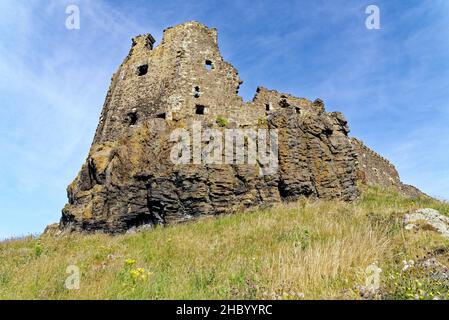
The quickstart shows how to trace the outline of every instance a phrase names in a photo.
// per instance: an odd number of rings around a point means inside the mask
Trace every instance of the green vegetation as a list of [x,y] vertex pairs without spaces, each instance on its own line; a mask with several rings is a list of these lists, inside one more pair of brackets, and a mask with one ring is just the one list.
[[[428,272],[416,266],[404,271],[403,261],[416,260],[431,256],[445,264],[448,260],[448,241],[432,230],[405,231],[401,224],[403,215],[412,210],[425,207],[434,208],[445,214],[449,213],[449,204],[429,199],[409,199],[375,188],[364,189],[361,199],[353,203],[318,201],[302,199],[295,203],[279,205],[267,210],[225,216],[128,235],[70,235],[62,237],[43,236],[39,239],[30,237],[0,242],[0,299],[217,299],[221,298],[238,299],[333,299],[361,299],[359,287],[365,285],[367,267],[375,262],[382,270],[380,275],[381,287],[375,298],[402,299],[419,299],[448,298],[448,282],[434,277]],[[69,290],[64,285],[68,276],[66,270],[69,265],[76,265],[81,273],[79,290]]]
[[258,118],[258,128],[268,128],[268,120],[265,118]]
[[225,127],[229,124],[229,120],[224,117],[220,115],[219,114],[216,118],[216,123],[221,127]]

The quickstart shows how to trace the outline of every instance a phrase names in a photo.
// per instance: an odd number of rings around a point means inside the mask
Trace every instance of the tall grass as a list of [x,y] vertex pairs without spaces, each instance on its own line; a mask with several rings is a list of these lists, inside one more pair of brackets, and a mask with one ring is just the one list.
[[[251,299],[270,299],[274,298],[293,299],[360,299],[357,286],[365,284],[365,268],[375,262],[385,271],[398,267],[403,259],[415,256],[448,244],[439,235],[431,231],[405,233],[401,224],[403,213],[422,207],[432,207],[449,214],[449,205],[426,198],[413,200],[375,188],[367,188],[361,199],[353,203],[301,200],[295,203],[278,205],[268,210],[218,217],[182,225],[166,227],[131,235],[112,236],[100,234],[92,235],[73,235],[57,238],[46,236],[39,239],[30,237],[0,243],[0,299]],[[77,266],[81,272],[79,290],[68,290],[64,284],[68,276],[66,269],[71,265]]]

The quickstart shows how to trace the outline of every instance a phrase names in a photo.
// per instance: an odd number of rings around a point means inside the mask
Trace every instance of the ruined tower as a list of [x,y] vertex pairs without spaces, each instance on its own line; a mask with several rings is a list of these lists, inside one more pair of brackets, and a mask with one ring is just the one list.
[[[242,82],[234,66],[223,60],[218,47],[217,32],[197,22],[188,22],[165,30],[162,42],[153,49],[155,41],[150,34],[134,37],[130,52],[112,78],[92,145],[88,156],[78,175],[68,188],[68,203],[63,210],[59,228],[70,231],[90,231],[121,232],[144,225],[165,224],[189,220],[203,216],[230,213],[286,200],[294,200],[301,196],[329,199],[354,200],[358,195],[356,186],[358,162],[354,141],[348,137],[349,128],[343,114],[336,112],[327,114],[322,100],[311,101],[259,87],[252,102],[244,102],[237,92]],[[269,174],[259,174],[266,169],[261,162],[211,164],[190,162],[186,164],[173,163],[170,157],[175,143],[169,136],[177,129],[190,129],[197,122],[204,129],[226,130],[231,129],[275,130],[277,134],[277,170]],[[245,138],[245,146],[252,141]]]

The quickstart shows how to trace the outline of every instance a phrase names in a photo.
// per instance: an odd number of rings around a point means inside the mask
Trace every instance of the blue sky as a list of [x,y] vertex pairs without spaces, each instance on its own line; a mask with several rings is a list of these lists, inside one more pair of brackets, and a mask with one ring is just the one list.
[[[404,182],[412,184],[433,196],[449,199],[449,45],[449,0],[367,1],[362,0],[294,1],[100,1],[33,1],[1,0],[0,5],[0,194],[0,239],[41,232],[46,225],[59,220],[61,209],[66,202],[66,187],[76,175],[87,155],[111,77],[128,52],[133,35],[151,32],[160,43],[163,28],[190,20],[196,20],[219,30],[219,44],[224,58],[235,66],[244,82],[240,91],[245,100],[251,100],[258,85],[312,99],[319,97],[325,101],[328,111],[342,111],[348,119],[353,135],[392,161],[396,166]],[[368,30],[365,26],[365,7],[375,3],[380,9],[381,30]],[[81,18],[79,31],[65,28],[66,8],[70,4],[79,5]]]

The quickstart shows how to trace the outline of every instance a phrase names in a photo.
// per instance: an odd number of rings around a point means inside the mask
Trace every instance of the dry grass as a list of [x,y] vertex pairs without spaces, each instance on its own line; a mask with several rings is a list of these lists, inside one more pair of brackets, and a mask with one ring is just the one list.
[[[356,286],[365,284],[365,268],[376,260],[385,273],[398,267],[402,260],[448,245],[446,241],[430,229],[415,233],[402,231],[401,220],[404,213],[420,207],[431,207],[447,214],[449,209],[447,204],[427,199],[410,200],[393,193],[371,188],[366,190],[361,200],[351,203],[302,200],[292,204],[280,205],[268,210],[222,217],[130,235],[117,236],[99,235],[72,235],[61,238],[44,237],[39,239],[29,237],[0,243],[0,299],[239,299],[269,299],[273,298],[296,299],[303,296],[307,299],[360,299]],[[69,265],[77,265],[81,271],[80,290],[65,289],[66,269]]]

